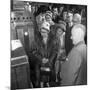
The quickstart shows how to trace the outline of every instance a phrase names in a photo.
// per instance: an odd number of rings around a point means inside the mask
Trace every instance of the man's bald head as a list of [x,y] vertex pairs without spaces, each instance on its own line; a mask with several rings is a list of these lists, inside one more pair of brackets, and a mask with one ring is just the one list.
[[80,42],[80,41],[84,41],[84,37],[85,37],[86,30],[85,26],[81,24],[76,24],[78,25],[74,25],[71,32],[71,38],[73,42],[74,45]]

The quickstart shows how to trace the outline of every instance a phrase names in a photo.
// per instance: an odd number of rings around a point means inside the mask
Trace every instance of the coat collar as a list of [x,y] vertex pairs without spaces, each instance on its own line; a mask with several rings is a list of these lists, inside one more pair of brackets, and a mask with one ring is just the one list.
[[84,41],[81,41],[75,45],[75,47],[82,44],[86,44],[85,43]]

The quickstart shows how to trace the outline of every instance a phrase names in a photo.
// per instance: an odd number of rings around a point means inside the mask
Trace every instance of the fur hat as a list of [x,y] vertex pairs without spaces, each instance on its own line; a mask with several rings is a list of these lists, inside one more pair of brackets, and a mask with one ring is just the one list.
[[64,31],[66,31],[66,23],[63,21],[59,21],[59,24],[55,25],[58,27],[56,28],[60,28]]

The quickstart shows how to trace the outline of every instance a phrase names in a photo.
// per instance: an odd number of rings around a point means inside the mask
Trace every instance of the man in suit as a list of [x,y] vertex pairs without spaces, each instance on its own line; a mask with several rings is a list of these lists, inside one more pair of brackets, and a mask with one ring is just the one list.
[[85,26],[81,24],[78,24],[74,26],[71,31],[71,38],[74,45],[74,46],[68,55],[66,61],[62,63],[61,70],[61,80],[62,78],[61,82],[61,86],[70,85],[86,85],[87,83],[87,54],[86,56],[87,52],[86,46],[84,40],[86,29],[85,31]]
[[68,55],[68,54],[72,48],[73,46],[71,38],[70,40],[71,34],[71,30],[73,26],[73,21],[72,23],[73,17],[73,12],[69,11],[68,10],[67,19],[66,31],[65,38],[65,43],[66,55]]

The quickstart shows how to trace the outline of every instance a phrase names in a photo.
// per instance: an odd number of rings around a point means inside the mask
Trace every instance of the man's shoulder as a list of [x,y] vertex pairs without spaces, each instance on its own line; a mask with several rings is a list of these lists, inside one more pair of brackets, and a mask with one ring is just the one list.
[[78,54],[80,57],[80,51],[76,48],[78,47],[73,47],[69,54],[68,54],[67,58],[70,60],[75,59],[73,58],[78,57]]
[[68,58],[73,58],[77,56],[81,56],[82,54],[85,55],[87,50],[86,47],[86,45],[84,44],[80,44],[82,45],[78,45],[72,48],[72,49],[68,55]]
[[78,51],[81,53],[86,53],[87,49],[86,44],[81,44],[77,46],[76,49]]
[[71,51],[69,52],[68,56],[72,56],[74,54],[78,53],[78,51],[77,47],[73,47]]

